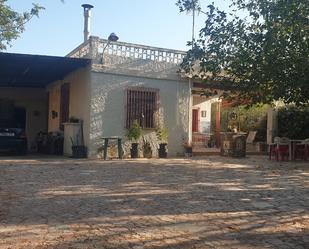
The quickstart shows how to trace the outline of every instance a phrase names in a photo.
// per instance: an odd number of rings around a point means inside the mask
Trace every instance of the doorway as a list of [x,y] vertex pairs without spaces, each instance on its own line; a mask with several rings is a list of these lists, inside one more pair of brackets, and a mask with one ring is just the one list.
[[197,109],[193,109],[192,112],[192,132],[199,132],[199,110]]
[[62,130],[64,129],[63,124],[69,121],[69,112],[70,94],[70,84],[68,83],[64,83],[66,84],[61,85],[60,106],[60,115],[59,124],[60,130]]

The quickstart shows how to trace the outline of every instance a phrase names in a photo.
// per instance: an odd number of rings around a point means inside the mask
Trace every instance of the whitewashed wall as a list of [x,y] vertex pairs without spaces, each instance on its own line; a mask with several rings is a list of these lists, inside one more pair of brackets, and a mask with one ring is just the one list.
[[[197,95],[194,95],[193,98],[193,104],[192,108],[195,109],[199,109],[199,132],[202,133],[210,133],[211,117],[211,104],[218,101],[218,97],[216,97],[209,99],[210,98],[206,99],[205,97],[201,97]],[[202,117],[201,114],[202,111],[206,111],[206,117]]]
[[[199,132],[202,133],[210,133],[211,115],[211,101],[207,101],[207,99],[202,97],[197,96],[193,96],[193,109],[199,109]],[[201,115],[202,111],[206,111],[206,117],[202,117]]]
[[31,149],[35,147],[35,140],[36,136],[39,131],[47,131],[47,94],[44,89],[30,88],[0,88],[0,99],[5,99],[12,100],[17,107],[21,107],[26,109],[26,133],[28,140],[28,149],[32,150]]
[[126,133],[125,124],[126,113],[125,112],[125,95],[127,87],[134,86],[156,88],[160,90],[160,112],[163,116],[165,125],[166,125],[169,133],[168,145],[169,151],[169,155],[174,156],[178,153],[183,153],[183,140],[188,136],[188,121],[189,87],[187,82],[183,82],[179,80],[155,79],[144,77],[139,77],[119,75],[109,73],[91,72],[91,96],[90,129],[90,156],[94,156],[98,154],[98,149],[103,146],[101,136],[120,136],[125,137]]
[[[60,105],[60,89],[62,84],[66,83],[70,83],[70,92],[69,113],[69,117],[73,117],[84,120],[84,137],[86,146],[88,146],[89,136],[90,105],[90,89],[89,84],[90,72],[89,68],[83,68],[72,73],[65,77],[63,80],[54,82],[48,86],[49,96],[49,110],[48,127],[48,131],[59,131]],[[54,110],[59,114],[56,118],[52,118],[52,114],[50,113]]]
[[[60,91],[61,83],[59,82],[55,83],[53,83],[53,85],[48,87],[49,100],[48,107],[49,111],[48,116],[48,132],[54,132],[59,130],[60,107]],[[52,117],[52,112],[56,112],[58,116]]]

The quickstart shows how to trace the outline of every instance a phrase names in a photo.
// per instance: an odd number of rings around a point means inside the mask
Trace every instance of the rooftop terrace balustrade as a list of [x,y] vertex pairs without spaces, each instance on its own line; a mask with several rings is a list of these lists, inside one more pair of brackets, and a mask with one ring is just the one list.
[[[97,37],[92,36],[88,41],[82,44],[78,47],[68,54],[68,57],[87,58],[93,59],[97,62],[100,62],[100,58],[105,57],[120,57],[132,59],[138,59],[149,60],[157,62],[164,62],[174,64],[180,64],[185,56],[185,52],[177,50],[161,48],[148,46],[135,44],[116,41],[117,42],[112,42],[105,39],[101,39]],[[104,50],[104,57],[102,54]]]

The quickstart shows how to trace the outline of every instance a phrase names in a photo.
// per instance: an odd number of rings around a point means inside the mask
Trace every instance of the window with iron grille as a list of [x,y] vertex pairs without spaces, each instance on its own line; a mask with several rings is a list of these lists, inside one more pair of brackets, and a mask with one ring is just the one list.
[[137,120],[142,128],[155,128],[155,114],[157,110],[158,94],[158,89],[140,88],[131,88],[127,90],[126,99],[127,97],[126,115],[127,113],[126,120],[126,128],[130,128],[134,120]]

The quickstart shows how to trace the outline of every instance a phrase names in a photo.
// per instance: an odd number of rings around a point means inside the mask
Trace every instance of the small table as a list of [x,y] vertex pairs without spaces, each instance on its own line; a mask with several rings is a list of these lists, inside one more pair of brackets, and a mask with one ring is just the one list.
[[102,138],[104,141],[104,147],[103,145],[104,151],[104,160],[106,160],[107,156],[108,144],[109,140],[117,140],[118,152],[118,158],[121,159],[122,159],[123,154],[122,151],[122,138],[117,136],[112,136],[110,137],[102,137]]

